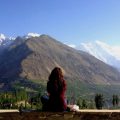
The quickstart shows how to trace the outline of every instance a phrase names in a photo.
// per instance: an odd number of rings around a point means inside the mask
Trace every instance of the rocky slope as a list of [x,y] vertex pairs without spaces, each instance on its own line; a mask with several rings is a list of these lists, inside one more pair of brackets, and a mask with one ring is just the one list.
[[32,83],[36,85],[38,85],[35,83],[40,83],[45,84],[52,69],[56,66],[60,66],[65,72],[65,78],[67,82],[73,84],[73,83],[77,83],[78,88],[81,83],[96,85],[96,84],[103,85],[111,85],[120,84],[120,73],[114,68],[106,64],[92,56],[84,52],[80,51],[78,51],[59,42],[47,35],[41,35],[38,37],[33,37],[26,39],[19,37],[18,36],[11,45],[2,52],[0,59],[0,88],[3,89],[10,89],[19,81],[21,81],[20,84],[24,83],[24,85],[29,84],[30,88]]

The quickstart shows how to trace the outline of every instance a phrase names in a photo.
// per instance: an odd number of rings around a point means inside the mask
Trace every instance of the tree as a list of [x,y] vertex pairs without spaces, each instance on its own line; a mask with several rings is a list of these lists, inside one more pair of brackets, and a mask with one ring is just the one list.
[[119,96],[117,95],[113,95],[112,103],[114,107],[115,107],[119,105]]
[[93,100],[90,100],[87,106],[87,108],[92,109],[96,108],[95,107],[95,104]]
[[115,108],[116,104],[115,95],[113,95],[112,102],[112,103]]
[[78,104],[79,108],[83,109],[88,108],[88,101],[84,99],[79,98],[77,101],[77,106]]
[[97,109],[102,109],[102,108],[104,104],[104,99],[102,94],[96,94],[95,99],[95,104]]
[[83,99],[82,102],[82,107],[83,109],[87,108],[87,104],[86,100]]
[[120,96],[116,95],[116,104],[118,107],[119,103],[119,97]]
[[77,104],[79,107],[80,108],[82,108],[82,100],[83,99],[79,98],[78,97]]

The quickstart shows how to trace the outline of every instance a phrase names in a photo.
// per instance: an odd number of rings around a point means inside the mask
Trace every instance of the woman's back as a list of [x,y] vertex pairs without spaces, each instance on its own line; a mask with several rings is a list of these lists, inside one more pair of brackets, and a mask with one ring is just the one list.
[[65,99],[66,84],[64,78],[63,80],[63,76],[62,72],[60,68],[56,67],[57,68],[54,68],[49,77],[49,80],[47,84],[47,90],[49,95],[48,106],[48,110],[51,111],[65,111],[67,107],[67,105]]

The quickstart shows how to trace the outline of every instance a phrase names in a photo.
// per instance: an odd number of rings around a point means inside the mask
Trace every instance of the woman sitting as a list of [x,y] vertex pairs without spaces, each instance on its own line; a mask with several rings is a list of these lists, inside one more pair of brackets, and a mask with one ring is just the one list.
[[48,96],[43,96],[42,95],[41,100],[43,104],[43,111],[59,112],[65,111],[69,110],[67,111],[76,111],[73,105],[71,105],[67,107],[67,103],[65,97],[66,87],[66,83],[63,76],[63,72],[62,72],[61,68],[57,67],[55,67],[52,71],[49,77],[49,79],[47,83],[47,88]]
[[62,111],[65,111],[67,108],[67,104],[65,100],[65,99],[66,83],[63,77],[63,75],[62,70],[58,67],[57,67],[53,69],[49,77],[49,80],[47,84],[47,91],[49,96],[48,105],[48,111],[57,111],[55,112],[60,111],[58,112]]

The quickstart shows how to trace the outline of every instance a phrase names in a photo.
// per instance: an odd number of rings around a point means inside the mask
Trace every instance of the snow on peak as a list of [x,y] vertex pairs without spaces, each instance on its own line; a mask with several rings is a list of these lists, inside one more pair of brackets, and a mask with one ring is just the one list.
[[[7,37],[3,34],[0,34],[0,47],[7,46],[11,44],[16,38],[11,37]],[[27,39],[33,37],[40,37],[40,34],[36,33],[33,33],[31,32],[26,35],[22,37],[25,39]]]
[[28,39],[28,38],[35,37],[40,37],[40,34],[36,33],[29,33],[24,37]]
[[[76,48],[76,45],[72,44],[70,44],[67,46],[74,48]],[[66,43],[66,45],[67,45],[67,44]]]
[[104,62],[108,64],[118,68],[120,69],[120,46],[118,46],[110,45],[101,41],[98,40],[94,42],[84,43],[80,43],[82,44],[78,47],[76,48],[82,50],[89,53],[90,54]]
[[[104,50],[101,49],[99,45],[100,44],[98,44],[95,42],[96,43],[90,42],[86,43],[81,43],[80,47],[81,49],[82,50],[86,52],[87,52],[92,55],[98,59],[103,60],[101,61],[107,62],[107,60],[104,56],[105,52],[104,54]],[[98,42],[98,41],[97,40],[97,42]],[[78,48],[79,50],[79,47]]]
[[93,42],[80,43],[80,44],[79,46],[71,45],[73,46],[69,45],[67,45],[75,48],[75,49],[84,51],[90,54],[100,60],[119,69],[120,71],[120,46],[110,45],[104,42],[97,40]]
[[96,41],[96,45],[97,44],[109,54],[112,56],[113,56],[118,60],[120,60],[120,46],[114,46],[116,45],[112,46],[114,45],[109,45],[105,43],[100,41]]
[[0,40],[5,40],[6,36],[4,34],[0,34]]
[[10,44],[15,38],[11,37],[7,37],[3,34],[0,34],[0,48],[2,46],[6,46]]

